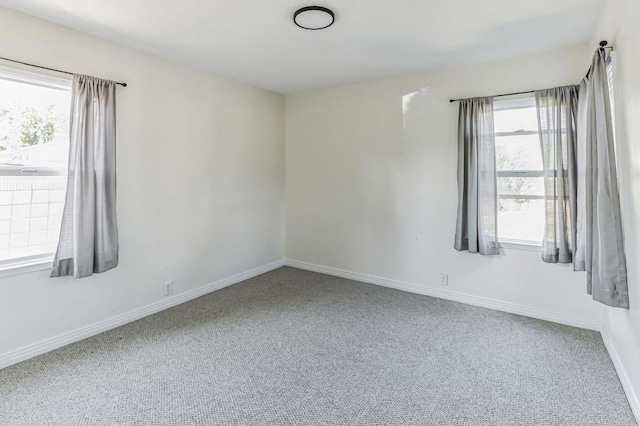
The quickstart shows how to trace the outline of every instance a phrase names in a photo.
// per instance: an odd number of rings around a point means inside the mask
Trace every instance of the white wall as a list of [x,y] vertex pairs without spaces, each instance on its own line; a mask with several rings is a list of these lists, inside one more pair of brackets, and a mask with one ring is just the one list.
[[117,315],[162,299],[162,282],[173,278],[177,294],[282,258],[284,237],[284,97],[192,69],[119,45],[105,41],[6,9],[0,9],[0,51],[3,56],[56,68],[127,82],[130,86],[117,89],[117,132],[118,209],[120,233],[120,265],[115,270],[86,279],[50,279],[45,271],[0,279],[0,354]]
[[616,353],[611,355],[619,357],[622,380],[628,382],[630,397],[637,416],[640,420],[640,0],[626,2],[622,14],[624,18],[614,42],[615,50],[615,86],[617,125],[617,151],[619,186],[621,194],[621,202],[628,273],[630,304],[630,310],[601,307],[603,327],[609,338]]
[[[439,273],[449,273],[448,290],[520,305],[566,318],[575,323],[597,324],[598,308],[585,291],[585,274],[572,272],[571,266],[543,264],[539,252],[505,249],[503,255],[495,257],[456,252],[453,247],[457,201],[457,104],[448,102],[450,98],[481,96],[578,83],[587,71],[590,47],[581,45],[536,54],[428,73],[292,95],[286,99],[286,254],[289,259],[416,284],[425,288],[439,288]],[[416,92],[405,108],[403,118],[403,96]]]

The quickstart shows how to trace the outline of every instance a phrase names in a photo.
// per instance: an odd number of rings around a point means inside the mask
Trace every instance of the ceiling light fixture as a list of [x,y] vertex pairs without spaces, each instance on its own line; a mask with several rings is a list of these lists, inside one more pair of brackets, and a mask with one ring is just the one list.
[[308,6],[299,9],[294,13],[293,18],[294,23],[301,28],[309,30],[319,30],[327,28],[333,24],[335,20],[335,15],[330,9],[319,6]]

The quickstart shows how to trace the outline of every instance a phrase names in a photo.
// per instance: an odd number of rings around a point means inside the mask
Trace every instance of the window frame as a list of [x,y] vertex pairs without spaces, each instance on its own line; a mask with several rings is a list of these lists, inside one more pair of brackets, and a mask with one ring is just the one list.
[[[70,79],[43,73],[29,71],[19,68],[0,66],[0,80],[8,81],[50,89],[65,91],[71,96],[72,80]],[[0,260],[0,278],[38,271],[50,269],[56,252],[43,254],[24,256],[12,259]],[[65,168],[46,167],[36,167],[17,163],[15,164],[0,164],[0,177],[24,177],[28,176],[35,177],[66,176],[68,172]]]
[[[533,99],[535,106],[535,95],[526,92],[525,94],[513,95],[497,100],[493,99],[494,112],[499,111],[508,111],[520,109],[530,108],[530,105],[518,105],[517,100]],[[539,242],[534,241],[506,238],[500,237],[500,223],[498,220],[498,242],[501,248],[525,250],[528,251],[542,251],[542,238]],[[496,166],[496,179],[500,177],[519,177],[544,178],[544,170],[497,170]],[[501,194],[496,190],[496,200],[507,199],[545,200],[545,195],[517,194]],[[522,129],[518,130],[505,132],[494,132],[495,138],[502,137],[539,135],[539,130],[527,130]],[[505,107],[500,105],[509,101],[515,101],[515,105],[510,107]]]

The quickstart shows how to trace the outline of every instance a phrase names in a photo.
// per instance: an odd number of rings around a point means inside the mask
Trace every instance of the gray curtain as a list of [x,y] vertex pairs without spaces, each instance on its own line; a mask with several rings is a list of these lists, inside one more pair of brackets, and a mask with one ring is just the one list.
[[604,49],[598,49],[594,55],[591,67],[580,86],[578,114],[578,218],[577,243],[574,264],[575,270],[583,270],[587,272],[587,290],[593,299],[609,306],[629,308],[626,263],[623,245],[622,225],[617,181],[612,112],[612,102],[607,71],[607,64],[610,60],[609,53]]
[[70,147],[67,189],[60,237],[51,274],[52,277],[70,275],[79,278],[106,271],[116,267],[118,263],[118,237],[116,213],[116,180],[115,157],[116,128],[115,119],[115,83],[88,76],[74,75],[73,79],[70,130]]
[[542,245],[542,260],[548,263],[571,263],[573,259],[573,251],[576,245],[577,201],[576,127],[579,86],[567,86],[537,91],[535,92],[538,117],[538,124],[543,162],[545,201],[545,228]]
[[499,245],[497,235],[497,191],[495,149],[495,138],[493,114],[493,97],[460,100],[459,109],[458,136],[458,204],[457,223],[454,247],[458,250],[467,250],[472,253],[491,255],[499,254]]

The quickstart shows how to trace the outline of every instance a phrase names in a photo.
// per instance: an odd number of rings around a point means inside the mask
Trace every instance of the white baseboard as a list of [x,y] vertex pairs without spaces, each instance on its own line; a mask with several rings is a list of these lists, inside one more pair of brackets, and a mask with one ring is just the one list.
[[603,341],[612,361],[621,383],[630,405],[632,411],[638,424],[640,424],[640,396],[635,391],[630,380],[626,369],[620,358],[616,347],[613,340],[609,335],[605,327],[601,327],[600,331]]
[[415,293],[487,308],[572,326],[591,330],[600,331],[600,323],[591,322],[572,315],[554,312],[534,307],[477,296],[431,287],[405,282],[324,266],[309,263],[290,259],[286,259],[284,264],[295,268],[312,271],[339,277]]
[[0,369],[61,347],[115,328],[199,297],[226,287],[284,266],[285,260],[281,259],[223,279],[186,292],[175,295],[119,315],[46,339],[0,355]]

